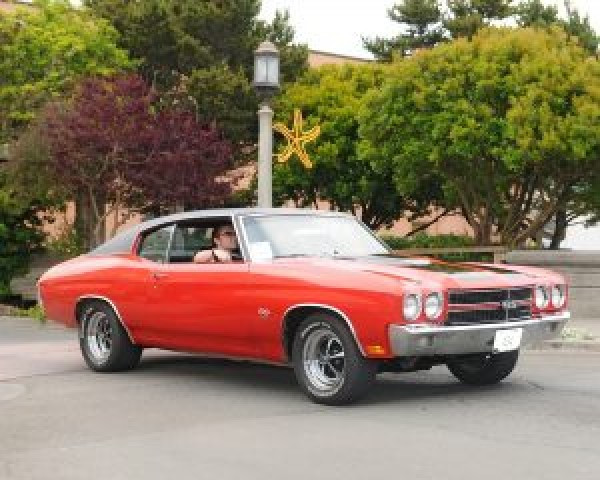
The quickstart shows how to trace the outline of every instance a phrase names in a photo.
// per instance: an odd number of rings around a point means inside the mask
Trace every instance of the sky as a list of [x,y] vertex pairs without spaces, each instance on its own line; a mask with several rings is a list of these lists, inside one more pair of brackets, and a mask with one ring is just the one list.
[[[370,58],[371,56],[362,46],[361,36],[370,37],[390,37],[399,33],[399,25],[387,18],[387,9],[394,4],[394,0],[262,0],[261,19],[272,20],[276,10],[289,9],[291,23],[295,29],[297,43],[307,43],[310,49],[359,57]],[[600,33],[600,0],[571,0],[572,6],[578,9],[580,13],[589,15],[591,24],[596,31]],[[544,0],[547,5],[558,5],[560,14],[564,13],[563,0]]]

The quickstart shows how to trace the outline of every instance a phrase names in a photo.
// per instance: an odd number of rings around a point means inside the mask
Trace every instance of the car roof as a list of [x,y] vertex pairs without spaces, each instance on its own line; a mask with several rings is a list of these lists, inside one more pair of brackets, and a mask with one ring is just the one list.
[[253,215],[307,215],[334,216],[351,216],[350,214],[342,212],[297,208],[263,208],[252,207],[248,208],[228,208],[212,209],[189,211],[177,213],[148,220],[134,226],[118,234],[114,237],[90,252],[91,255],[104,255],[118,253],[130,253],[134,242],[141,232],[158,228],[164,225],[205,218],[231,217]]

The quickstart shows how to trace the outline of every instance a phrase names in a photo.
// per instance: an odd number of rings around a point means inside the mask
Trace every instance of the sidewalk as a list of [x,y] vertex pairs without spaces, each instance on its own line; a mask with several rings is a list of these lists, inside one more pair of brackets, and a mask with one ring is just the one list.
[[590,318],[572,317],[568,323],[567,326],[571,328],[587,332],[592,336],[600,340],[600,318]]
[[562,334],[561,338],[545,342],[541,345],[536,346],[531,348],[538,349],[557,349],[584,350],[600,352],[600,318],[582,317],[573,316],[567,324]]

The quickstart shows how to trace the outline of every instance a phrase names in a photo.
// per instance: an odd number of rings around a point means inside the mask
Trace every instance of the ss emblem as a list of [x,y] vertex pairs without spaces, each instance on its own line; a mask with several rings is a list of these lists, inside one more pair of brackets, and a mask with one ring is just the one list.
[[507,310],[510,309],[514,309],[517,307],[517,303],[515,301],[511,300],[505,300],[501,302],[501,304],[502,308]]

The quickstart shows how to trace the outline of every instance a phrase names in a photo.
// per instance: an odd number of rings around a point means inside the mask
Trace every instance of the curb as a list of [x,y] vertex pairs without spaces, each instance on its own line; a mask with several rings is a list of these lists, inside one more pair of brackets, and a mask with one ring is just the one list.
[[40,321],[32,317],[26,316],[7,315],[0,312],[0,324],[3,322],[11,322],[14,324],[18,324],[19,327],[34,328],[42,328],[52,330],[59,330],[69,328],[64,326],[48,320]]

